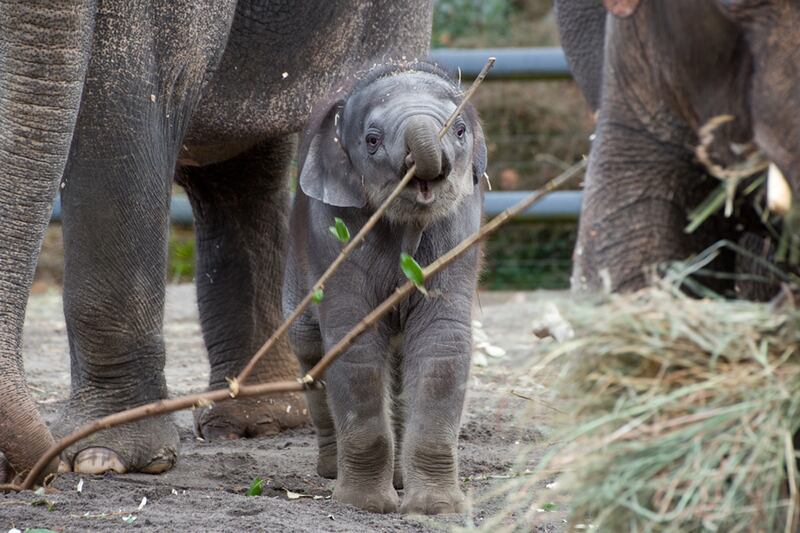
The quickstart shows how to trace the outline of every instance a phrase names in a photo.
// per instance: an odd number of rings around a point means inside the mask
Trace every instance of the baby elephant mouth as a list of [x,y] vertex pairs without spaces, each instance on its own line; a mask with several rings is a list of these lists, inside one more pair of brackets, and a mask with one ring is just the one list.
[[418,204],[427,206],[433,203],[436,199],[436,191],[441,183],[444,182],[445,178],[444,173],[431,180],[427,180],[414,177],[409,184],[409,187],[416,189],[416,201]]

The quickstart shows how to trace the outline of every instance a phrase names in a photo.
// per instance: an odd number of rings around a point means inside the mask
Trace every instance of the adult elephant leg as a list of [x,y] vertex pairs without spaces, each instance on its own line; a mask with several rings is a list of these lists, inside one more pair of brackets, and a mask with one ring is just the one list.
[[[228,381],[242,370],[251,357],[283,320],[281,305],[281,281],[283,276],[289,204],[287,181],[289,164],[295,149],[292,136],[262,142],[231,160],[203,167],[186,167],[179,178],[189,194],[195,216],[197,239],[197,290],[201,322],[211,368],[209,389],[227,388]],[[308,422],[307,410],[301,395],[295,393],[261,398],[244,398],[196,411],[196,427],[200,435],[208,439],[249,437],[272,434]],[[257,382],[296,379],[300,373],[297,362],[284,337],[259,364],[248,381]]]
[[[161,2],[106,2],[98,13],[91,59],[70,159],[62,187],[65,254],[64,305],[71,356],[71,397],[58,427],[61,433],[90,420],[168,396],[164,373],[165,353],[162,333],[170,191],[178,151],[213,51],[224,46],[225,22],[218,20],[211,6],[165,1]],[[86,473],[138,471],[156,473],[169,469],[177,458],[178,432],[167,415],[143,420],[96,433],[67,450],[62,457],[65,468]]]
[[37,410],[26,385],[21,356],[22,331],[26,306],[41,241],[48,222],[57,185],[63,174],[78,112],[90,46],[94,8],[91,1],[51,1],[46,8],[31,2],[0,2],[0,111],[0,484],[26,472],[54,441]]
[[687,213],[717,185],[711,179],[705,180],[693,162],[691,152],[685,148],[691,142],[670,142],[650,134],[631,117],[613,115],[613,110],[611,116],[601,116],[587,171],[578,238],[573,258],[572,288],[579,290],[635,290],[647,284],[647,269],[669,261],[685,259],[714,240],[710,224],[691,236],[682,231],[688,222]]

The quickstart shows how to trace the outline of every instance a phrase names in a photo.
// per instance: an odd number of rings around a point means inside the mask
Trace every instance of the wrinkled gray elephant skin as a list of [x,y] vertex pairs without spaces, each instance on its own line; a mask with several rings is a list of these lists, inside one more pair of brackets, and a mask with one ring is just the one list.
[[[480,227],[486,147],[475,110],[469,106],[440,141],[436,135],[460,100],[460,92],[441,72],[427,64],[382,65],[364,75],[353,87],[317,109],[303,144],[300,183],[290,221],[290,243],[284,287],[284,314],[291,312],[340,251],[342,245],[328,231],[338,216],[356,233],[401,180],[411,163],[416,164],[416,176],[387,210],[386,215],[324,286],[324,299],[306,311],[290,330],[291,343],[303,369],[307,370],[368,313],[405,281],[400,265],[401,252],[411,253],[422,266],[430,263]],[[471,354],[471,309],[477,283],[479,252],[473,249],[426,283],[428,298],[418,292],[358,338],[325,373],[326,391],[309,392],[307,398],[317,432],[319,448],[318,474],[337,478],[333,498],[372,511],[432,514],[462,512],[464,497],[458,485],[457,441]],[[405,487],[401,505],[395,488]]]
[[[280,286],[289,209],[286,177],[295,146],[294,134],[303,129],[314,101],[338,87],[352,70],[401,56],[424,57],[430,44],[431,1],[305,0],[301,2],[241,0],[52,0],[40,2],[0,2],[0,249],[0,455],[0,479],[25,472],[53,440],[27,391],[20,354],[23,319],[37,255],[56,191],[62,191],[65,254],[64,306],[71,359],[71,398],[55,433],[67,432],[85,421],[168,396],[162,333],[170,195],[174,177],[186,188],[194,210],[197,236],[197,288],[203,334],[209,352],[211,389],[223,388],[282,319]],[[65,452],[62,467],[86,473],[137,471],[157,473],[171,467],[178,453],[178,434],[169,418],[149,419],[96,434]],[[199,435],[207,439],[265,435],[306,422],[301,395],[286,396],[237,400],[195,412]],[[299,370],[286,341],[256,369],[253,378],[261,381],[294,378]]]
[[[613,290],[633,290],[647,283],[647,270],[654,265],[685,259],[721,239],[739,242],[759,255],[771,256],[768,234],[752,206],[746,206],[732,217],[714,216],[691,235],[686,235],[687,214],[707,197],[720,182],[710,176],[695,154],[701,128],[716,116],[731,115],[734,119],[715,128],[708,152],[711,163],[725,168],[743,162],[754,147],[760,149],[789,182],[788,192],[796,198],[800,187],[800,68],[800,3],[760,0],[561,0],[555,2],[563,46],[578,83],[597,115],[597,125],[587,173],[578,240],[574,256],[573,288],[595,290],[606,284]],[[728,280],[699,279],[720,291],[747,297],[768,298],[775,286],[747,289]],[[750,269],[731,253],[725,252],[709,267],[728,273]]]

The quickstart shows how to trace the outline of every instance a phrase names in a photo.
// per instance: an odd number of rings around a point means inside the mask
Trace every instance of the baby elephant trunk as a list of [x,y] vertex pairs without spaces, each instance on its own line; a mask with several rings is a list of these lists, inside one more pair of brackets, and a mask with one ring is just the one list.
[[422,116],[414,116],[407,121],[404,138],[409,151],[407,159],[408,164],[415,163],[416,167],[415,177],[424,180],[434,180],[442,175],[442,149],[438,136],[438,128],[433,118]]

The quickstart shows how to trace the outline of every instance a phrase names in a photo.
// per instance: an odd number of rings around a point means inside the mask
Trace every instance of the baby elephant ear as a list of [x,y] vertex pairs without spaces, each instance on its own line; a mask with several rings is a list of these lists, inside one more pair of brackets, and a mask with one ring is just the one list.
[[623,18],[633,15],[637,8],[641,0],[603,0],[603,3],[606,9],[612,14],[618,17]]
[[483,131],[476,114],[476,118],[475,122],[473,156],[472,171],[473,169],[473,184],[477,185],[485,173],[487,166],[487,148]]
[[363,207],[367,204],[362,182],[351,162],[342,142],[339,132],[343,113],[344,101],[337,101],[317,116],[313,116],[301,144],[300,157],[301,170],[299,180],[300,187],[305,194],[328,205],[340,207]]

